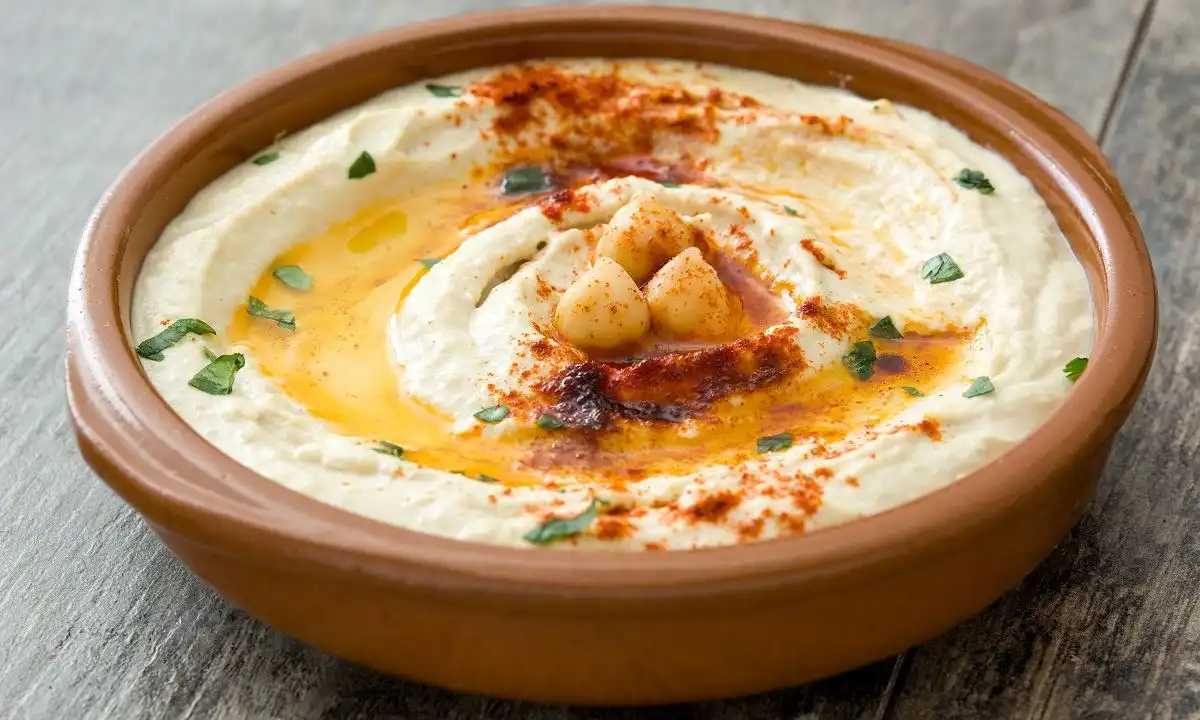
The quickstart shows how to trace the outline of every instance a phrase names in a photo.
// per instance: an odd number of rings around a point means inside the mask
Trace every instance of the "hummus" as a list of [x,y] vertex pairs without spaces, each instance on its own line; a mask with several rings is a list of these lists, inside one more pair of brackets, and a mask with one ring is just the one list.
[[159,393],[194,430],[243,465],[300,493],[383,522],[457,539],[523,547],[682,549],[734,544],[804,532],[878,513],[942,488],[992,460],[1033,431],[1067,394],[1091,346],[1092,312],[1085,274],[1033,185],[1005,160],[924,111],[760,73],[673,61],[559,60],[473,71],[394,90],[279,141],[209,185],[172,221],[146,259],[135,288],[131,322],[146,374]]

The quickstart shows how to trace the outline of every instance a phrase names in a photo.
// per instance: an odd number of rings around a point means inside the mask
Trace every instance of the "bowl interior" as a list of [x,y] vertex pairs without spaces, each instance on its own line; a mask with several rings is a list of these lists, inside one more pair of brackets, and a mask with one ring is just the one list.
[[[244,84],[196,111],[135,160],[98,209],[77,258],[70,322],[71,400],[85,453],[119,492],[155,521],[175,526],[216,543],[239,545],[258,553],[304,552],[317,561],[340,565],[350,562],[384,573],[451,568],[463,584],[486,577],[528,587],[675,592],[722,578],[735,584],[800,573],[821,574],[847,563],[880,563],[994,517],[1095,442],[1105,442],[1123,419],[1148,366],[1154,340],[1154,287],[1147,254],[1131,214],[1100,154],[1082,130],[1043,103],[988,72],[932,52],[837,31],[729,14],[641,7],[603,13],[579,8],[549,8],[446,20],[366,37],[296,61]],[[394,528],[310,500],[236,465],[192,432],[154,393],[131,351],[128,322],[131,291],[146,254],[166,225],[202,187],[285,132],[295,131],[396,86],[465,69],[540,57],[666,57],[734,65],[923,108],[964,130],[974,141],[997,150],[1033,181],[1054,214],[1090,278],[1097,330],[1091,368],[1061,407],[1028,439],[991,464],[938,492],[879,516],[793,538],[692,553],[535,553],[459,542]]]

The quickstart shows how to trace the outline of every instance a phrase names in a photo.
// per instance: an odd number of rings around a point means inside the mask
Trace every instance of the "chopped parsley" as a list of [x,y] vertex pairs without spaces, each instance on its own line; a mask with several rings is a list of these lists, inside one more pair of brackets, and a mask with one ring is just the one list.
[[190,386],[211,395],[226,395],[231,394],[236,373],[245,366],[245,357],[240,353],[219,355],[193,376],[188,382]]
[[760,453],[775,452],[785,450],[791,447],[793,443],[793,435],[789,433],[782,433],[774,435],[761,437],[756,440],[756,450]]
[[864,381],[870,379],[874,373],[873,365],[878,357],[873,344],[870,340],[856,342],[851,351],[842,357],[842,364],[858,379]]
[[205,357],[210,361],[214,360],[219,356],[207,347],[203,347],[202,350]]
[[940,253],[925,262],[920,271],[920,277],[927,280],[932,284],[937,284],[954,281],[962,278],[966,275],[948,253]]
[[259,166],[264,166],[272,163],[279,159],[281,153],[277,152],[270,152],[257,156],[251,160],[252,163]]
[[247,304],[247,313],[254,317],[259,317],[275,321],[279,327],[289,330],[295,330],[295,320],[292,312],[285,310],[278,310],[272,309],[259,299],[253,296],[249,296]]
[[160,361],[164,359],[163,351],[179,342],[186,334],[191,333],[198,335],[215,334],[215,330],[205,322],[195,318],[183,318],[174,321],[162,331],[138,344],[135,349],[136,353],[143,358],[154,361]]
[[967,168],[963,168],[953,179],[960,187],[971,190],[976,190],[982,194],[987,195],[991,194],[996,190],[983,172]]
[[424,266],[426,269],[431,268],[436,265],[445,258],[436,257],[434,258],[418,258],[417,262]]
[[926,395],[922,391],[915,387],[911,386],[902,386],[902,388],[905,392],[911,396],[918,397],[923,397]]
[[544,545],[556,540],[575,536],[585,531],[596,520],[598,513],[598,503],[594,498],[587,508],[577,515],[565,518],[552,518],[535,527],[523,536],[523,540],[536,545]]
[[375,452],[397,458],[401,458],[403,456],[404,450],[402,446],[388,441],[380,440],[375,448],[373,448]]
[[1067,379],[1073,382],[1077,381],[1087,368],[1090,359],[1086,357],[1076,357],[1064,365],[1063,371]]
[[659,181],[659,183],[662,187],[669,188],[679,188],[680,184],[676,182],[672,181]]
[[348,170],[348,178],[354,180],[361,179],[376,172],[376,165],[374,159],[367,151],[363,151],[350,166]]
[[544,192],[553,189],[554,185],[549,176],[539,166],[522,166],[507,170],[503,176],[500,189],[503,195],[519,195]]
[[869,335],[875,338],[896,340],[904,338],[902,334],[896,327],[890,315],[879,319],[868,330]]
[[500,405],[496,405],[490,407],[484,408],[474,413],[474,417],[479,420],[486,423],[497,423],[509,416],[509,410],[506,406]]
[[432,83],[425,83],[426,90],[436,97],[444,98],[461,96],[463,89],[459,86],[444,85]]
[[284,265],[273,268],[273,276],[289,287],[297,290],[304,291],[311,289],[313,281],[311,276],[306,273],[303,269],[296,265]]
[[982,395],[988,394],[993,392],[995,388],[989,377],[985,376],[979,376],[973,380],[967,390],[962,393],[962,397],[971,398]]
[[794,208],[785,204],[783,207],[786,213],[791,216],[798,216],[798,211]]
[[480,473],[476,478],[478,481],[486,483],[495,483],[499,482],[498,478],[486,474]]
[[536,421],[537,427],[548,430],[555,429],[559,429],[565,427],[565,423],[559,418],[552,414],[544,413],[539,416]]

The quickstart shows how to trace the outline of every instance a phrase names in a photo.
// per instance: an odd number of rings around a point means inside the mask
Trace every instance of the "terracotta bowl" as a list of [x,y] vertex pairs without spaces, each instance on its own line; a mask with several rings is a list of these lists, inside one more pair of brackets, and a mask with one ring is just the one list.
[[[173,552],[230,601],[298,639],[373,668],[452,689],[513,698],[592,704],[662,703],[727,697],[802,683],[884,658],[933,636],[981,609],[1033,569],[1076,522],[1149,369],[1156,335],[1156,292],[1149,257],[1134,217],[1100,151],[1085,132],[1059,112],[997,76],[952,57],[891,41],[775,20],[682,9],[561,7],[462,17],[382,32],[311,55],[253,79],[190,114],[133,162],[98,206],[78,251],[70,294],[67,365],[70,410],[83,456],[104,480],[142,515]],[[1006,156],[1033,181],[1051,207],[1091,280],[1097,332],[1089,369],[1063,403],[1032,435],[1004,455],[949,487],[882,515],[798,537],[705,551],[650,553],[524,551],[456,541],[408,531],[360,517],[297,494],[236,464],[197,435],[156,395],[133,353],[128,320],[131,290],[147,251],[195,192],[285,131],[294,131],[395,86],[472,67],[553,56],[652,56],[719,62],[847,89],[928,109]]]

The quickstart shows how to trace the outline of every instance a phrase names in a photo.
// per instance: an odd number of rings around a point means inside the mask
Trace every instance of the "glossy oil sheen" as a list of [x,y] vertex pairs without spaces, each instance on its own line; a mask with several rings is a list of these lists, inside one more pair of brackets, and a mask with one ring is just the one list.
[[[482,181],[428,189],[419,195],[370,207],[278,255],[250,290],[250,295],[304,318],[297,328],[288,330],[237,311],[221,336],[254,358],[259,371],[274,381],[293,401],[343,435],[402,445],[407,459],[427,468],[498,479],[505,485],[540,484],[548,480],[566,486],[584,478],[618,484],[657,474],[686,474],[706,465],[736,466],[755,457],[756,438],[788,432],[827,446],[880,417],[892,417],[916,400],[902,389],[915,386],[930,394],[961,383],[961,356],[975,330],[930,337],[911,333],[902,341],[875,341],[880,358],[877,372],[867,381],[856,380],[837,362],[816,373],[798,372],[760,388],[717,401],[698,415],[705,432],[683,435],[674,424],[616,421],[613,429],[590,439],[546,433],[531,426],[499,434],[482,432],[483,425],[455,434],[450,419],[404,390],[399,371],[389,360],[388,326],[392,316],[427,269],[419,260],[443,257],[455,251],[466,230],[496,221],[521,206],[495,197],[494,184]],[[715,269],[738,299],[744,316],[735,338],[758,333],[786,317],[774,291],[738,261],[710,250]],[[640,345],[620,348],[610,355],[621,362],[665,353],[694,351],[716,343],[682,343],[650,335]],[[272,267],[298,265],[316,278],[311,288],[300,292],[276,280]],[[927,424],[900,432],[937,432]]]

